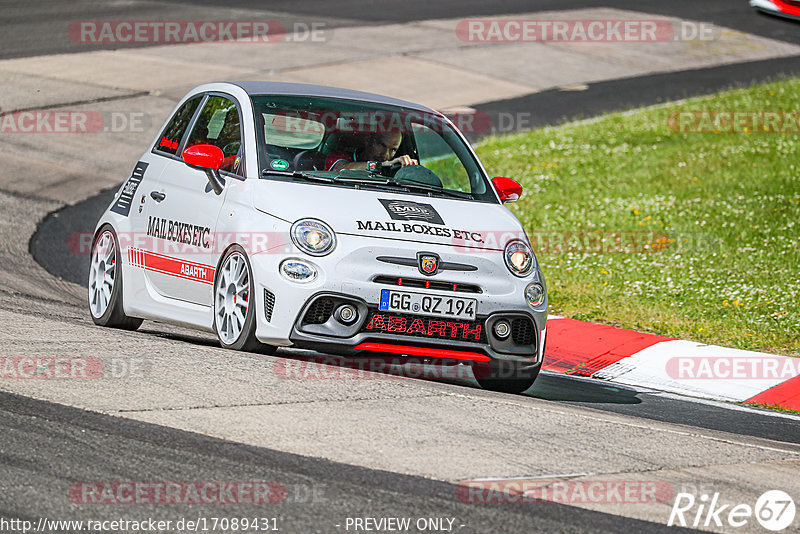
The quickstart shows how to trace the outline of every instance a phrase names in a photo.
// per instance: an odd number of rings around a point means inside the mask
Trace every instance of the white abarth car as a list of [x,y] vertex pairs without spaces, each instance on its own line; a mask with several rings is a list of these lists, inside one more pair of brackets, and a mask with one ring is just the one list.
[[530,388],[539,372],[545,347],[547,297],[544,279],[521,223],[503,204],[520,198],[522,187],[510,178],[488,176],[469,144],[447,117],[426,107],[378,95],[329,87],[287,83],[229,82],[200,85],[184,97],[98,222],[93,242],[89,278],[89,310],[96,325],[136,329],[144,318],[215,332],[224,348],[270,352],[279,347],[310,349],[346,356],[417,358],[438,363],[470,365],[481,386],[515,393]]

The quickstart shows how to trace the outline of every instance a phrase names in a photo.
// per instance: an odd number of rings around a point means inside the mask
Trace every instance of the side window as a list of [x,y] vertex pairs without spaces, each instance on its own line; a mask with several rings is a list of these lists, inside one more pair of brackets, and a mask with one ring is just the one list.
[[155,146],[155,150],[172,155],[176,155],[179,145],[188,126],[202,98],[201,94],[187,101],[180,107],[166,127]]
[[224,157],[221,170],[244,176],[240,118],[239,112],[234,102],[229,99],[219,96],[211,96],[201,111],[195,126],[190,135],[186,147],[201,144],[209,144],[219,147],[223,152]]

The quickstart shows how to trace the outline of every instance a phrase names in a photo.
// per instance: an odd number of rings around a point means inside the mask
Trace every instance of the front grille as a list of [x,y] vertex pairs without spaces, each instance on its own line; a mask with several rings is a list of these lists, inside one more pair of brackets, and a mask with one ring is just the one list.
[[313,302],[306,313],[303,319],[303,323],[308,324],[323,324],[327,322],[333,313],[335,305],[333,299],[326,297],[321,297]]
[[418,288],[467,293],[482,293],[482,289],[477,285],[425,279],[401,277],[389,276],[376,276],[372,281],[382,285],[392,285],[413,288]]
[[481,321],[462,321],[451,319],[441,319],[407,314],[385,313],[373,308],[361,329],[361,333],[405,336],[423,339],[443,339],[487,344],[486,334]]
[[512,338],[515,344],[522,345],[531,345],[534,341],[534,329],[530,319],[526,318],[516,318],[511,321]]
[[264,291],[265,318],[267,322],[271,321],[272,316],[275,303],[275,295],[271,292],[265,288]]

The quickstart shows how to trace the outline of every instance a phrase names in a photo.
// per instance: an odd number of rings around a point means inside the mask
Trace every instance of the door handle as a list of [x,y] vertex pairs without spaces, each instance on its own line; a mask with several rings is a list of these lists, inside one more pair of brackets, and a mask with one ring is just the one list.
[[155,200],[159,202],[164,200],[167,197],[164,193],[156,191],[151,191],[150,196]]

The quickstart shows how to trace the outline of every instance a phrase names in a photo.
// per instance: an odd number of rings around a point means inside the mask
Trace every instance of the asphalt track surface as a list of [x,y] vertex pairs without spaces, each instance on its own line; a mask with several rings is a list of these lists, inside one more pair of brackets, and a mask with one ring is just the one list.
[[[118,506],[95,505],[76,514],[75,506],[63,499],[74,479],[100,481],[117,479],[122,472],[128,480],[163,480],[166,472],[170,481],[196,480],[215,481],[274,481],[285,487],[285,501],[275,505],[275,513],[267,505],[256,508],[259,517],[277,517],[282,532],[323,532],[342,531],[346,517],[455,517],[454,530],[462,532],[529,532],[533,524],[538,531],[561,533],[626,531],[631,532],[673,532],[671,527],[553,503],[509,505],[462,503],[456,496],[457,485],[422,478],[372,470],[224,441],[183,431],[103,415],[0,392],[0,428],[4,437],[0,452],[5,471],[2,484],[6,488],[0,498],[0,516],[20,518],[36,523],[40,518],[111,520],[123,518],[129,520],[211,517],[253,517],[247,505],[130,507],[121,512]],[[21,508],[18,494],[27,491],[33,493]]]
[[[0,496],[0,515],[30,520],[36,523],[39,517],[119,519],[119,508],[99,505],[77,517],[63,497],[70,485],[64,473],[81,473],[85,480],[111,480],[123,471],[130,480],[154,480],[169,472],[172,480],[252,480],[276,482],[286,487],[286,500],[277,507],[273,517],[268,507],[258,509],[258,515],[278,518],[281,531],[298,532],[332,531],[348,517],[452,517],[465,526],[463,532],[488,532],[500,524],[506,532],[521,532],[535,523],[539,529],[554,532],[605,532],[621,528],[633,531],[666,531],[667,527],[553,503],[514,507],[491,505],[479,506],[458,502],[455,485],[426,479],[361,468],[228,442],[159,426],[105,416],[9,394],[0,394],[0,424],[4,437],[1,455],[6,471],[3,482],[4,486],[35,489],[37,498],[22,510]],[[235,517],[247,514],[246,507],[225,505],[205,508],[198,506],[173,506],[161,509],[125,510],[125,520],[153,518],[178,520],[183,517]],[[148,459],[132,466],[131,458]],[[60,461],[70,458],[68,467]]]
[[[286,532],[328,531],[345,517],[381,516],[456,517],[473,532],[520,532],[532,530],[559,532],[655,532],[665,526],[558,504],[512,507],[458,503],[453,484],[348,465],[224,441],[170,428],[123,419],[0,392],[0,463],[5,471],[0,487],[0,515],[35,520],[40,516],[83,519],[135,519],[141,517],[241,516],[242,507],[203,509],[199,506],[127,510],[101,506],[79,511],[63,498],[72,480],[157,480],[273,480],[286,485],[290,496],[277,513]],[[511,100],[486,103],[475,108],[490,113],[537,110],[535,126],[709,92],[800,71],[800,58],[776,60],[592,84],[583,92],[548,91]],[[718,403],[701,403],[672,396],[557,375],[542,374],[532,395],[536,398],[648,419],[790,443],[800,443],[800,427],[796,420],[754,410],[738,411]],[[56,23],[62,29],[65,15],[72,20],[134,19],[153,20],[154,9],[163,20],[174,19],[201,8],[214,9],[216,2],[125,2],[106,7],[102,2],[76,1],[43,3],[5,2],[0,18],[4,31],[0,36],[0,57],[5,58],[86,50],[82,45],[51,40]],[[435,18],[564,9],[563,1],[432,2],[412,0],[399,6],[379,1],[365,9],[363,2],[269,2],[233,0],[227,6],[282,14],[274,19],[307,21],[319,16],[335,25],[395,22]],[[702,3],[682,0],[667,2],[573,2],[569,8],[609,6],[702,20],[775,39],[800,43],[799,26],[792,22],[759,15],[743,1],[715,0]],[[70,253],[64,246],[68,235],[90,230],[114,193],[109,191],[48,216],[30,242],[31,253],[50,273],[85,286],[88,257]],[[310,503],[292,492],[313,485],[323,489],[324,496]],[[203,343],[186,337],[186,343]]]
[[[529,127],[534,128],[596,116],[607,112],[620,111],[692,97],[710,94],[728,89],[750,86],[755,83],[779,79],[800,74],[800,56],[757,61],[700,69],[592,83],[583,91],[569,91],[553,89],[527,95],[521,97],[478,104],[472,107],[489,116],[492,125],[500,123],[498,117],[516,113],[527,113],[530,118]],[[471,141],[476,140],[476,136],[467,134]]]
[[[265,20],[276,20],[285,23],[324,20],[331,28],[354,25],[397,23],[440,18],[465,17],[598,7],[610,7],[703,21],[774,39],[800,44],[800,33],[796,22],[760,14],[748,6],[747,0],[671,0],[667,2],[626,0],[576,0],[566,4],[560,0],[497,0],[489,2],[482,0],[411,0],[400,2],[377,0],[366,3],[362,0],[329,1],[325,0],[307,0],[300,2],[293,0],[229,0],[222,9],[216,0],[183,1],[167,0],[158,2],[138,0],[123,2],[105,2],[97,0],[47,1],[34,2],[18,0],[2,1],[0,16],[0,59],[82,51],[87,50],[84,44],[73,42],[63,34],[64,23],[93,20],[211,20],[214,13],[219,20],[236,20],[238,13],[233,8],[267,15]],[[142,46],[134,44],[97,45],[97,49]]]

